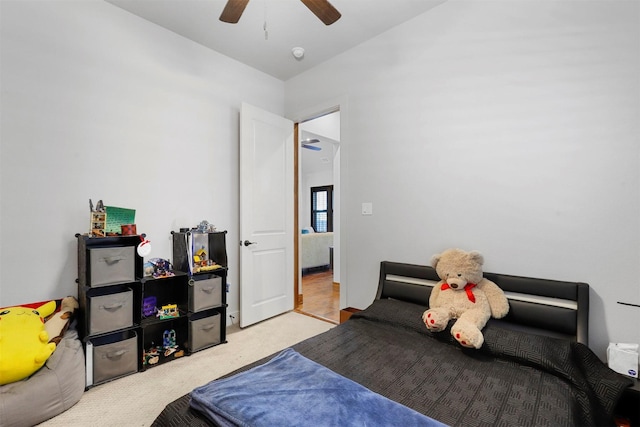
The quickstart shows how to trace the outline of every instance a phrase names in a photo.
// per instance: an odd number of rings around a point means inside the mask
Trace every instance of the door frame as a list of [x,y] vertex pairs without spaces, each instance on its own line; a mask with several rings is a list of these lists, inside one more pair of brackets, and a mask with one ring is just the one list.
[[347,234],[345,214],[345,197],[347,186],[346,164],[348,149],[348,144],[344,144],[348,139],[348,99],[345,95],[308,107],[301,108],[287,117],[294,122],[294,169],[296,177],[294,181],[294,204],[295,208],[294,217],[294,267],[295,271],[294,280],[294,308],[298,308],[303,302],[300,295],[301,275],[299,260],[300,254],[299,205],[299,192],[301,176],[300,162],[299,123],[311,120],[333,112],[340,111],[340,155],[339,174],[340,178],[339,189],[340,208],[337,224],[334,217],[334,227],[338,225],[340,240],[338,259],[340,271],[340,309],[347,307],[348,297],[347,253],[346,249],[347,239]]
[[294,309],[296,309],[302,305],[302,295],[300,292],[301,283],[300,282],[300,264],[299,253],[300,239],[298,238],[299,230],[299,205],[300,169],[299,158],[300,154],[299,133],[299,122],[294,120],[294,172],[295,176],[294,181],[294,234],[294,268],[295,272],[294,277]]

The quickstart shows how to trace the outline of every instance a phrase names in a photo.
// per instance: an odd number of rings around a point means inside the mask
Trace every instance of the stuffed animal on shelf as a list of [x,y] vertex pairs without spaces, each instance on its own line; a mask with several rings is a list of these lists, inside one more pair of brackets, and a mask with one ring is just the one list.
[[451,328],[451,334],[462,346],[470,348],[480,348],[485,340],[482,331],[490,317],[499,318],[506,316],[509,310],[509,303],[503,291],[493,282],[483,277],[482,267],[484,260],[482,254],[477,251],[468,252],[458,249],[449,249],[432,257],[431,262],[441,280],[434,286],[429,299],[429,309],[424,312],[422,318],[427,328],[433,332],[439,332],[445,329],[451,319],[457,319]]
[[51,301],[36,308],[18,306],[0,309],[0,385],[11,383],[26,378],[41,368],[56,348],[56,343],[49,343],[49,335],[45,329],[44,318],[52,314],[56,309],[56,301]]

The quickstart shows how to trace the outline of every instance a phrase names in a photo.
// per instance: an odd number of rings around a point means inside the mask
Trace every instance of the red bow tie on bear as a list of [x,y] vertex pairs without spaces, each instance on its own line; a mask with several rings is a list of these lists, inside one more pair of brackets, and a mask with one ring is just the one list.
[[[473,303],[475,303],[475,297],[471,289],[477,285],[473,283],[467,283],[467,285],[465,285],[464,289],[466,292],[468,299]],[[451,288],[449,284],[445,282],[441,286],[441,290],[446,290]]]

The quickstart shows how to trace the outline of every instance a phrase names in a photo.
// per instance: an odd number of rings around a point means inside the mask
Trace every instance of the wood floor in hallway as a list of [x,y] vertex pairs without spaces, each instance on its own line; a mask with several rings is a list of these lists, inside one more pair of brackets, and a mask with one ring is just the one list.
[[339,323],[339,285],[333,283],[333,273],[330,269],[306,274],[302,278],[302,284],[303,304],[298,307],[295,311],[335,323]]

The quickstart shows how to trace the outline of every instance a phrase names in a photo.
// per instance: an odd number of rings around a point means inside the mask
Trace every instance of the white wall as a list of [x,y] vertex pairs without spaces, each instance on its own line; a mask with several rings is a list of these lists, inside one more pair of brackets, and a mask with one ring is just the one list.
[[153,249],[150,257],[172,258],[170,232],[206,220],[227,231],[231,291],[228,296],[229,312],[238,311],[238,140],[240,103],[244,101],[278,114],[283,114],[284,83],[185,39],[103,1],[2,1],[2,92],[0,218],[0,307],[76,294],[77,260],[75,234],[89,231],[89,199],[103,199],[107,205],[136,209],[137,230],[148,235]]
[[[640,3],[633,1],[464,1],[452,0],[285,83],[287,115],[336,97],[348,98],[347,133],[342,135],[342,210],[345,259],[341,283],[347,286],[347,305],[364,308],[374,299],[380,260],[426,264],[432,255],[450,247],[481,250],[486,258],[485,271],[563,280],[584,281],[591,285],[590,344],[602,358],[608,341],[640,342],[637,321],[640,309],[616,304],[617,300],[640,304],[640,126]],[[373,216],[361,216],[361,202],[373,202]]]

